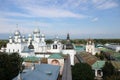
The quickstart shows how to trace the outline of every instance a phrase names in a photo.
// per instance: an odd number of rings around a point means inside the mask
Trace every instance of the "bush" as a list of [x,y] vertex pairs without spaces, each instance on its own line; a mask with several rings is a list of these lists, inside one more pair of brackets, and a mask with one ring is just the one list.
[[22,65],[22,59],[19,55],[18,53],[13,53],[9,55],[6,53],[0,53],[0,80],[11,80],[16,76],[17,76],[19,72]]
[[91,68],[91,66],[90,66],[86,63],[79,63],[75,64],[72,68],[72,80],[94,80],[94,74]]

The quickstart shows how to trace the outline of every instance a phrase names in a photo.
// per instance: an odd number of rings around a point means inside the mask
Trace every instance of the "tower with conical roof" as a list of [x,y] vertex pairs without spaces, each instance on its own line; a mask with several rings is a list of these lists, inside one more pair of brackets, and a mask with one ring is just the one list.
[[69,54],[70,55],[70,59],[71,65],[74,65],[74,56],[76,53],[76,51],[74,49],[74,45],[70,42],[70,38],[69,34],[67,34],[67,38],[66,42],[63,46],[63,48],[62,53],[66,55]]
[[70,37],[68,32],[67,36],[67,40],[70,40]]

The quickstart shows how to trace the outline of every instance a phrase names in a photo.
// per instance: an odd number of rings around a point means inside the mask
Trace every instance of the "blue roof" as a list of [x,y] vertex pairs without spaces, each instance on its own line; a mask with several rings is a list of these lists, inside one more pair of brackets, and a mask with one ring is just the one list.
[[[22,80],[57,80],[58,74],[59,74],[60,66],[58,66],[47,64],[38,64],[40,65],[35,65],[35,69],[34,70],[30,70],[25,73],[21,73],[21,76]],[[13,80],[17,80],[17,77],[13,79]]]
[[32,52],[26,45],[22,51],[22,53],[28,53]]

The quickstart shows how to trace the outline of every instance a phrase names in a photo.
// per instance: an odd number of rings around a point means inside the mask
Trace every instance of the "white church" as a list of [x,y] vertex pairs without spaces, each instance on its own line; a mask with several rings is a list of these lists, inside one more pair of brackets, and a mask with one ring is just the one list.
[[94,42],[92,39],[88,39],[87,41],[86,48],[86,52],[91,54],[94,55],[95,55],[97,51],[96,50]]
[[67,36],[66,44],[62,44],[58,38],[57,36],[56,38],[52,44],[46,44],[45,39],[45,35],[40,33],[40,30],[39,29],[35,29],[32,34],[29,34],[28,37],[29,38],[27,38],[21,34],[19,30],[17,30],[15,31],[13,36],[9,36],[9,43],[7,43],[7,45],[5,49],[5,52],[10,53],[17,52],[23,57],[33,56],[40,57],[44,57],[48,58],[52,53],[65,54],[65,55],[69,54],[70,55],[71,65],[74,65],[74,56],[76,53],[74,46],[70,41],[70,38],[68,33]]
[[45,52],[46,48],[45,50],[46,46],[45,38],[44,34],[40,34],[40,30],[39,29],[35,29],[33,32],[33,35],[31,34],[28,35],[28,39],[25,38],[25,36],[22,36],[19,30],[17,30],[15,31],[13,36],[9,36],[9,43],[7,43],[6,52],[9,53],[17,52],[20,53],[21,56],[27,56],[25,57],[34,55],[35,52]]

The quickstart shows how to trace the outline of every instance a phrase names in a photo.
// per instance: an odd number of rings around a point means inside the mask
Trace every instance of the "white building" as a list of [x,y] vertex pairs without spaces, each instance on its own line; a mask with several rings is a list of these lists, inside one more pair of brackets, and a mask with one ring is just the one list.
[[54,53],[61,53],[63,46],[63,45],[58,38],[57,36],[54,40],[55,41],[51,44],[50,45],[47,50],[47,52]]
[[[39,29],[35,29],[33,32],[34,37],[32,42],[34,46],[34,51],[39,53],[40,52],[46,52],[46,48],[45,35],[44,34],[40,34],[40,30]],[[31,39],[31,38],[30,37],[30,39]],[[29,39],[29,41],[30,41],[30,40]]]
[[114,44],[105,44],[106,47],[110,49],[117,51],[115,52],[120,52],[120,45]]
[[[66,44],[62,44],[58,38],[57,36],[56,38],[52,44],[46,44],[45,39],[45,35],[40,33],[40,30],[39,29],[35,29],[33,32],[33,34],[29,34],[27,39],[26,37],[25,39],[25,36],[22,36],[19,30],[17,30],[15,31],[13,36],[9,36],[9,43],[8,41],[7,46],[5,50],[4,48],[5,52],[10,53],[17,52],[23,57],[33,56],[40,57],[44,57],[48,58],[51,54],[52,53],[61,53],[66,55],[68,54],[70,55],[71,65],[74,65],[74,56],[76,53],[74,46],[70,41],[69,34],[67,35],[67,39]],[[2,49],[1,51],[3,51]]]
[[54,40],[53,44],[50,45],[50,49],[47,50],[47,52],[54,53],[61,53],[65,55],[70,55],[70,59],[71,65],[74,65],[74,56],[76,53],[74,45],[71,43],[70,38],[68,33],[67,35],[66,44],[62,44],[58,38],[58,37]]
[[39,29],[35,29],[33,32],[33,35],[29,34],[28,37],[28,39],[25,38],[25,36],[22,36],[19,30],[17,30],[15,31],[13,36],[9,36],[9,43],[7,43],[6,52],[11,53],[16,52],[20,53],[20,55],[25,57],[33,55],[36,55],[33,53],[40,52],[38,53],[42,52],[46,52],[46,45],[45,38],[44,34],[40,34],[40,30]]
[[89,39],[87,41],[86,48],[86,52],[91,53],[93,55],[95,55],[96,51],[95,50],[95,45],[93,40]]
[[21,53],[23,51],[24,47],[28,46],[27,45],[26,40],[25,42],[25,37],[23,36],[22,38],[20,31],[18,30],[16,30],[13,37],[11,36],[9,36],[9,43],[7,43],[6,52],[10,53],[17,52]]

